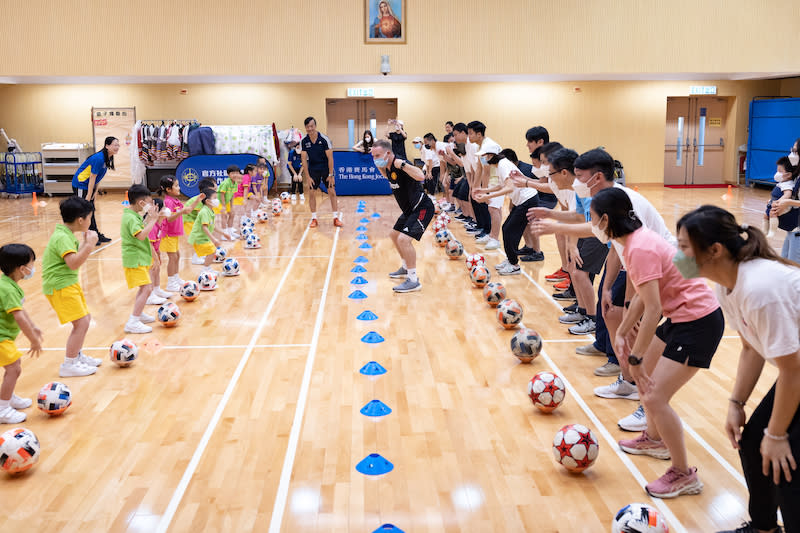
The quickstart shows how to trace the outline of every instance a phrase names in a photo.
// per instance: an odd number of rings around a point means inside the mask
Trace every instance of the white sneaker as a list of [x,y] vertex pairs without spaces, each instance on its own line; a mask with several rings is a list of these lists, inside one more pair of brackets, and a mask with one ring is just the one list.
[[499,249],[500,247],[500,242],[499,240],[490,238],[490,240],[486,243],[485,248],[485,250],[492,250]]
[[295,201],[297,200],[297,196],[296,194],[292,194],[291,197],[291,201]]
[[175,293],[179,293],[185,281],[181,280],[174,281],[170,279],[166,286],[166,290]]
[[494,268],[499,271],[508,265],[510,265],[510,263],[508,260],[504,260],[504,261],[495,266]]
[[155,318],[151,316],[144,313],[143,313],[138,317],[140,322],[144,324],[155,322]]
[[191,259],[191,264],[198,265],[203,265],[205,261],[204,258],[197,257],[196,252]]
[[620,374],[617,380],[613,383],[609,385],[595,388],[594,391],[595,395],[603,398],[612,399],[626,399],[638,401],[639,399],[638,388],[634,385],[623,379],[622,375]]
[[300,194],[300,201],[301,203],[305,201],[305,198],[304,194]]
[[24,409],[29,408],[32,404],[32,400],[27,398],[22,398],[13,393],[10,403],[10,406],[15,409]]
[[25,413],[20,412],[10,406],[0,410],[0,424],[18,424],[26,420],[26,416]]
[[140,320],[127,322],[124,328],[124,332],[129,333],[144,334],[152,332],[152,327],[146,325]]
[[476,239],[476,243],[482,244],[487,243],[491,240],[491,238],[488,234]]
[[502,268],[498,269],[498,273],[502,276],[513,275],[517,275],[521,274],[521,268],[517,265],[513,265],[509,263]]
[[640,404],[636,410],[631,414],[619,420],[617,425],[623,430],[633,432],[639,432],[646,431],[647,427],[647,422],[646,415],[641,404]]
[[172,292],[168,292],[164,290],[159,287],[157,287],[153,290],[152,294],[154,294],[159,297],[166,299],[172,298],[176,294]]
[[92,375],[97,372],[97,368],[86,364],[82,362],[77,358],[72,361],[65,361],[60,366],[59,377],[79,377]]
[[83,363],[89,366],[98,367],[102,365],[102,360],[98,358],[94,358],[86,355],[81,351],[78,356],[78,360]]
[[165,298],[158,296],[153,292],[148,298],[146,302],[146,305],[161,305],[167,302]]

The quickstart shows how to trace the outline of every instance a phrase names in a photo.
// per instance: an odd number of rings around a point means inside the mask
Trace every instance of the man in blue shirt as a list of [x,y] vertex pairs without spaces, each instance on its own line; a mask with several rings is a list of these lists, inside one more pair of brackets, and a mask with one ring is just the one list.
[[318,226],[316,214],[316,192],[324,181],[330,199],[333,216],[333,226],[342,228],[341,215],[337,210],[338,204],[335,191],[334,165],[332,151],[332,143],[328,137],[317,131],[316,120],[312,117],[307,117],[304,122],[307,134],[301,141],[302,153],[302,166],[306,181],[306,186],[309,191],[309,205],[311,212],[311,220],[309,227],[314,228]]

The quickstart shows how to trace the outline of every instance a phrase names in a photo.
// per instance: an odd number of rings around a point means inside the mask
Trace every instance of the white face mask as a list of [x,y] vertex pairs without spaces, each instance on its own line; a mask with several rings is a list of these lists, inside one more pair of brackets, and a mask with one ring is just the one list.
[[548,173],[547,169],[543,166],[539,167],[533,167],[532,172],[537,178],[541,178],[546,177]]
[[549,184],[551,188],[554,195],[558,195],[558,194],[560,190],[558,186],[555,181],[556,180],[550,179]]
[[217,198],[210,200],[210,205],[214,208],[218,207],[220,204],[220,203],[219,199],[215,199]]
[[793,152],[791,152],[788,156],[790,162],[793,166],[797,166],[800,161],[800,154]]
[[785,181],[785,173],[782,173],[778,171],[777,170],[773,177],[774,181],[779,182],[779,183]]
[[587,198],[591,197],[591,192],[590,188],[576,177],[573,182],[572,187],[575,193],[579,196],[583,198]]
[[30,280],[34,275],[36,271],[35,266],[33,267],[31,267],[30,273],[23,275],[23,279],[26,280]]
[[608,243],[609,238],[605,231],[601,230],[598,225],[591,224],[591,230],[595,237],[603,243]]

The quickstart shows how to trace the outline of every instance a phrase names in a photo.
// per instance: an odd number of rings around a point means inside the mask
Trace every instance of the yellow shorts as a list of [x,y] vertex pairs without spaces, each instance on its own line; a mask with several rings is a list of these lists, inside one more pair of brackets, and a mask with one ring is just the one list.
[[6,366],[12,364],[22,357],[23,355],[16,346],[13,340],[7,339],[0,342],[0,366]]
[[242,197],[234,197],[233,200],[233,205],[236,206],[240,206],[244,205],[244,198]]
[[65,324],[87,316],[89,313],[84,294],[79,284],[73,284],[58,290],[54,290],[52,295],[46,295],[46,297],[55,311],[61,324]]
[[133,268],[124,268],[125,272],[125,278],[129,289],[140,287],[151,283],[150,274],[150,266],[140,266]]
[[167,236],[161,238],[160,249],[161,252],[172,253],[179,251],[179,242],[177,236]]
[[221,214],[222,210],[222,205],[215,207],[212,208],[213,213],[217,215]]
[[198,257],[204,257],[208,255],[211,255],[215,253],[216,249],[213,243],[209,242],[210,243],[198,244],[194,244],[193,246],[196,253]]
[[184,234],[188,236],[191,232],[193,227],[193,222],[187,221],[183,222]]

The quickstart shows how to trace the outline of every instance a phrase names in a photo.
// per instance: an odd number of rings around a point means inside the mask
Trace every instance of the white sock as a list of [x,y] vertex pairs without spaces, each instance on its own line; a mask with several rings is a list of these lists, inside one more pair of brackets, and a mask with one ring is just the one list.
[[417,268],[410,268],[412,269],[408,269],[408,280],[412,281],[413,282],[417,282],[418,280],[416,269]]
[[139,321],[139,317],[134,315],[130,315],[128,322],[131,323],[137,322]]
[[403,269],[407,269],[407,265],[405,260],[403,260],[402,263],[402,267]]
[[9,407],[10,405],[10,400],[0,400],[0,411],[1,411]]
[[316,212],[312,212],[311,214],[311,218],[316,220],[317,216]]

